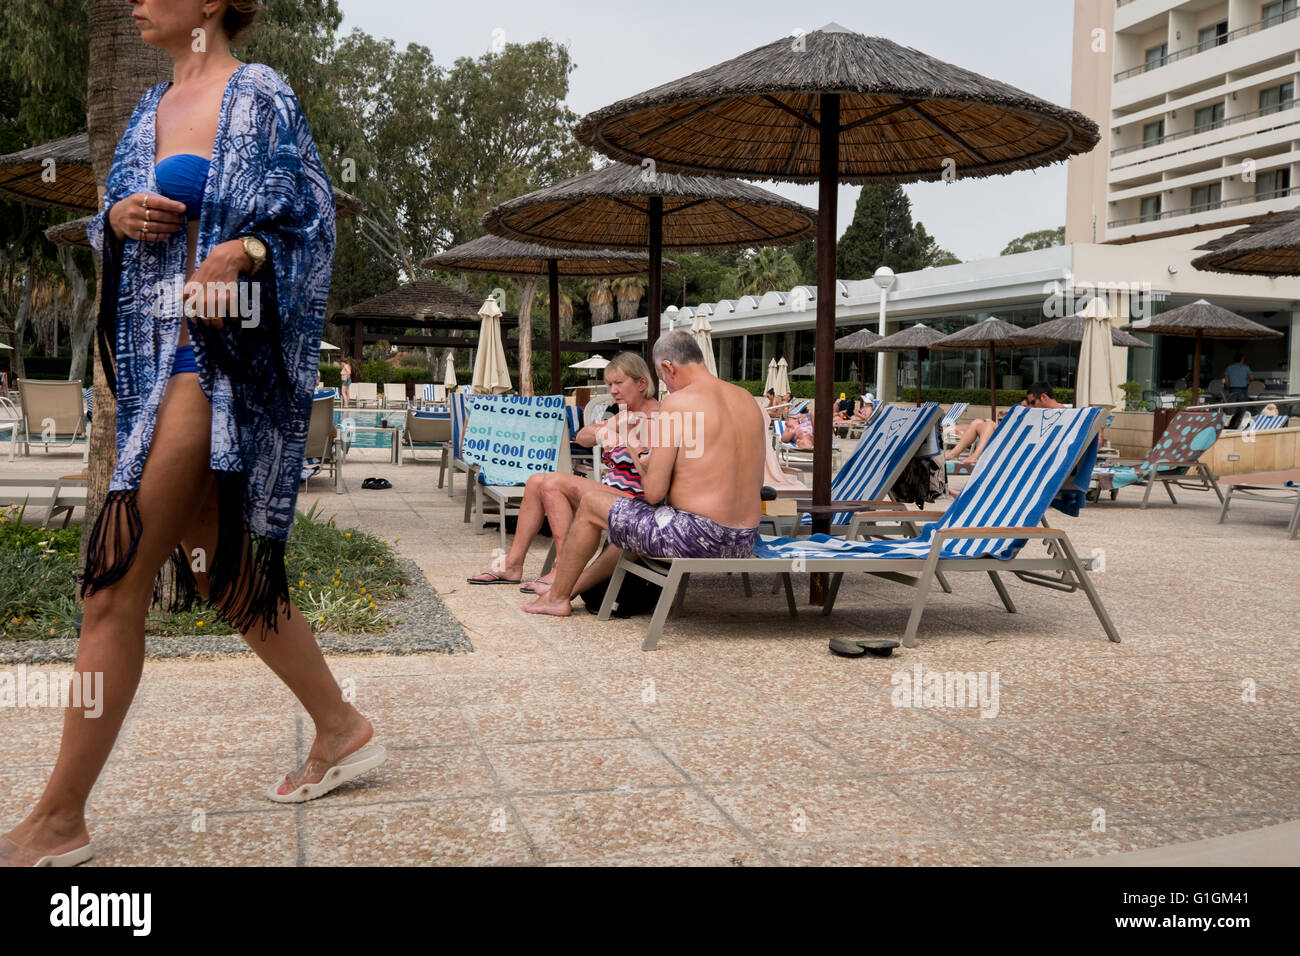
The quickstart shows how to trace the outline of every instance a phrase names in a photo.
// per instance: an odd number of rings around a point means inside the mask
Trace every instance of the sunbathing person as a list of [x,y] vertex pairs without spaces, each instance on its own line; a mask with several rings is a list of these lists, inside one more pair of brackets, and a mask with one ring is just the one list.
[[[636,422],[659,411],[648,367],[640,356],[629,352],[617,353],[604,370],[605,379],[620,410],[614,417],[603,422],[586,424],[574,438],[585,447],[601,444],[604,472],[601,482],[578,476],[555,472],[531,476],[527,482],[511,548],[492,568],[467,579],[470,584],[519,584],[522,580],[524,562],[531,544],[540,529],[543,517],[548,519],[558,553],[582,496],[587,490],[603,487],[620,496],[641,496],[641,478],[623,441]],[[553,572],[528,587],[549,583]],[[617,561],[616,553],[610,562],[610,574]]]
[[698,345],[689,333],[674,330],[658,340],[653,353],[659,376],[670,390],[656,422],[643,422],[627,444],[634,453],[643,479],[646,498],[620,497],[610,489],[597,488],[585,494],[567,536],[550,590],[523,608],[530,613],[568,616],[581,572],[598,546],[602,530],[608,530],[612,545],[632,553],[653,557],[746,557],[752,555],[762,509],[760,497],[765,458],[762,413],[749,393],[710,374]]
[[[996,421],[977,419],[958,433],[960,437],[957,445],[945,454],[945,460],[957,459],[967,448],[974,444],[974,452],[967,457],[959,460],[964,464],[973,464],[979,457],[996,427]],[[1033,408],[1063,408],[1063,405],[1055,400],[1053,388],[1047,382],[1039,382],[1030,386],[1026,397],[1020,404]]]
[[813,450],[813,409],[811,404],[807,413],[792,415],[788,418],[780,440],[788,444],[793,443],[799,450]]
[[874,412],[874,396],[870,393],[864,393],[861,400],[861,407],[850,416],[850,421],[861,422],[865,422],[869,420]]

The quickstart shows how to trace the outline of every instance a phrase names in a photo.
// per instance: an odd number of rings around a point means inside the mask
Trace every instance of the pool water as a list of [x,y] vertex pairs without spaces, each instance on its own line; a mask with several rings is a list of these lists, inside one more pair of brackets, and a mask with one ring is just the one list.
[[[357,427],[383,427],[383,421],[387,421],[388,427],[401,426],[404,422],[406,412],[399,410],[335,409],[333,413],[335,426],[344,429],[347,423]],[[367,432],[359,432],[352,435],[349,444],[355,448],[374,448],[391,449],[392,439],[389,433]]]

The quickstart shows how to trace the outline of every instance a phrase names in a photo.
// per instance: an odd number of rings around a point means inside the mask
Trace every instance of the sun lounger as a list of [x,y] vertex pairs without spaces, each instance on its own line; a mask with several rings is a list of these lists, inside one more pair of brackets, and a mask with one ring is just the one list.
[[1234,477],[1227,480],[1228,490],[1221,507],[1218,523],[1222,524],[1234,497],[1239,500],[1243,499],[1284,505],[1293,509],[1287,530],[1288,539],[1295,540],[1300,532],[1300,471],[1285,472],[1263,473]]
[[[485,525],[489,514],[495,513],[498,521],[502,550],[507,548],[507,518],[517,515],[525,493],[526,483],[512,484],[491,484],[480,467],[474,464],[473,478],[470,483],[471,494],[475,500],[473,511],[475,532],[480,534],[485,532]],[[573,473],[567,430],[567,421],[562,419],[556,422],[560,427],[558,451],[554,465],[533,473],[557,472]],[[546,408],[544,401],[552,396],[538,396],[529,398],[515,398],[511,404]],[[490,433],[480,438],[495,445],[497,438]],[[489,512],[489,505],[495,505],[495,512]],[[463,450],[461,455],[470,455],[469,451]],[[563,412],[563,407],[554,410]],[[512,443],[517,440],[512,438],[508,442]],[[466,435],[470,434],[466,425]]]
[[1252,418],[1246,429],[1258,432],[1279,430],[1289,427],[1289,415],[1259,415]]
[[301,477],[304,488],[308,485],[311,478],[327,467],[334,482],[336,491],[341,491],[342,480],[339,448],[333,422],[333,410],[334,394],[331,390],[319,394],[313,401],[304,456],[304,465]]
[[349,396],[356,404],[358,408],[370,406],[378,408],[379,402],[377,387],[375,383],[354,382],[349,387]]
[[384,383],[383,388],[383,407],[388,408],[402,408],[406,406],[407,402],[405,384],[401,383]]
[[403,431],[407,446],[415,460],[420,461],[418,450],[431,450],[440,453],[441,465],[444,470],[448,461],[449,447],[452,440],[452,417],[450,412],[431,412],[408,408]]
[[0,506],[15,504],[37,507],[44,506],[46,510],[41,526],[48,527],[57,515],[63,514],[62,527],[67,527],[76,507],[85,507],[87,490],[87,474],[55,476],[0,476]]
[[0,396],[0,438],[6,438],[8,446],[8,461],[12,462],[19,443],[19,435],[22,424],[22,419],[20,411],[10,399],[4,396]]
[[21,431],[25,454],[30,454],[30,445],[39,442],[48,453],[50,445],[71,446],[80,440],[88,443],[87,420],[80,382],[19,379],[22,422]]
[[[819,534],[806,539],[760,537],[753,557],[734,559],[663,559],[642,557],[643,566],[623,558],[615,569],[599,617],[608,620],[624,576],[630,572],[663,587],[643,643],[643,650],[655,650],[668,615],[691,573],[717,572],[781,573],[791,616],[798,614],[789,574],[796,572],[830,572],[832,576],[822,613],[830,614],[845,572],[870,573],[917,587],[903,642],[913,647],[929,590],[942,574],[959,571],[986,571],[1009,613],[1017,610],[998,573],[1008,570],[1028,582],[1064,591],[1084,590],[1110,641],[1121,639],[1086,572],[1087,563],[1079,558],[1064,531],[1040,525],[1050,506],[1074,515],[1083,507],[1101,423],[1099,409],[1047,410],[1017,406],[999,424],[969,483],[949,509],[912,539],[858,542]],[[1042,540],[1047,547],[1046,557],[1025,557],[1020,552],[1030,539]]]
[[1152,489],[1157,483],[1162,484],[1173,503],[1177,504],[1171,484],[1187,490],[1213,490],[1221,503],[1224,497],[1217,484],[1217,478],[1205,463],[1198,460],[1216,441],[1223,429],[1222,416],[1217,409],[1198,410],[1184,409],[1174,415],[1161,438],[1142,461],[1124,460],[1108,462],[1109,481],[1116,490],[1132,484],[1146,485],[1141,507],[1146,509]]

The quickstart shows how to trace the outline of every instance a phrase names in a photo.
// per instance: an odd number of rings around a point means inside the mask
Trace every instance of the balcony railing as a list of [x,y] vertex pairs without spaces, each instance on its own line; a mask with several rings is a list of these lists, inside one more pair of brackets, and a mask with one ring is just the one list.
[[1246,25],[1216,37],[1150,60],[1138,65],[1116,73],[1113,78],[1115,82],[1156,69],[1170,63],[1184,59],[1211,48],[1220,46],[1256,32],[1279,25],[1300,15],[1300,9],[1292,9]]
[[1197,213],[1284,197],[1300,192],[1300,188],[1288,187],[1236,198],[1196,204],[1191,206],[1168,210],[1155,215],[1147,216],[1141,215],[1107,222],[1107,228],[1113,228],[1142,223],[1159,221]]
[[1133,145],[1115,148],[1109,155],[1115,156],[1132,152],[1232,125],[1262,116],[1294,109],[1297,104],[1296,100],[1282,102],[1274,106],[1262,108],[1188,130],[1172,133]]

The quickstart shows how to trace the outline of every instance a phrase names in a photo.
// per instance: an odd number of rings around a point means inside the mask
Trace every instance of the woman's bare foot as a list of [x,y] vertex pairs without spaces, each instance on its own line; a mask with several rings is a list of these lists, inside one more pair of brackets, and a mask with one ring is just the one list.
[[328,771],[349,755],[361,749],[373,738],[373,726],[353,707],[352,716],[345,725],[337,729],[318,729],[308,759],[302,766],[287,775],[275,791],[282,795],[288,795],[305,784],[320,782]]
[[89,843],[89,835],[83,819],[76,822],[68,821],[60,822],[54,819],[29,817],[12,830],[0,837],[0,867],[31,867],[42,857],[67,853]]
[[537,600],[523,605],[522,609],[527,613],[557,616],[569,616],[572,611],[571,600],[561,600],[557,598],[553,598],[548,589],[546,593],[540,594]]

